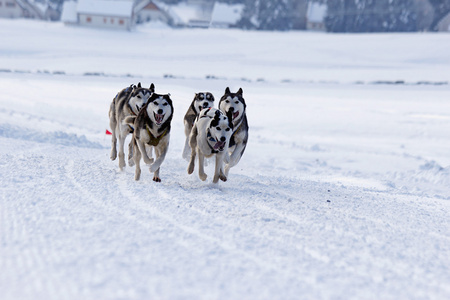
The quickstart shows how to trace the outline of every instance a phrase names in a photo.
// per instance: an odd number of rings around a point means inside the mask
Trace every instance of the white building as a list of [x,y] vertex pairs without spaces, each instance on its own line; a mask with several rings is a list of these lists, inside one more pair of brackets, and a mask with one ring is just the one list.
[[217,28],[227,28],[232,27],[237,24],[237,22],[241,19],[243,10],[245,5],[240,4],[232,5],[224,4],[226,3],[215,2],[211,18],[211,22],[210,27]]

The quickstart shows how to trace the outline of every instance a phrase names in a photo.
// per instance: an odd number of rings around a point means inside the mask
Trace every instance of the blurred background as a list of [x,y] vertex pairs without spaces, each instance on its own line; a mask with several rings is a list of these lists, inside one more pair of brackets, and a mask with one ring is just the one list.
[[65,24],[131,30],[138,24],[149,22],[157,22],[170,27],[223,28],[240,28],[250,30],[275,30],[279,31],[296,30],[308,30],[334,32],[404,32],[427,31],[450,31],[450,0],[281,0],[148,0],[81,0],[75,1],[53,0],[0,0],[0,18],[28,18],[52,21],[61,21]]

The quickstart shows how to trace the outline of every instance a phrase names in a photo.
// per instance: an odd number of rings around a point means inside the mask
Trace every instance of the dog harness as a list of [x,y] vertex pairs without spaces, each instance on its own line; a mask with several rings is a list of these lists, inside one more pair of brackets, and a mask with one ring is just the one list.
[[151,145],[152,146],[157,146],[163,137],[167,134],[168,130],[168,126],[159,137],[154,137],[152,133],[151,133],[147,124],[146,125],[146,129],[148,134],[150,138],[149,142],[147,144]]

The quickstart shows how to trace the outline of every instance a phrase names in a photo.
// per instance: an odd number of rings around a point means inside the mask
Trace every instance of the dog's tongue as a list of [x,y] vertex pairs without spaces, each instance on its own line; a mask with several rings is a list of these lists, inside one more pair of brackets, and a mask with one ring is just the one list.
[[233,113],[233,119],[237,118],[239,114],[239,111],[235,111],[237,112]]
[[223,150],[224,146],[225,146],[225,142],[219,142],[221,141],[217,142],[216,143],[214,146],[214,150],[219,150],[217,149]]
[[154,114],[156,123],[161,124],[163,120],[164,116],[163,114]]

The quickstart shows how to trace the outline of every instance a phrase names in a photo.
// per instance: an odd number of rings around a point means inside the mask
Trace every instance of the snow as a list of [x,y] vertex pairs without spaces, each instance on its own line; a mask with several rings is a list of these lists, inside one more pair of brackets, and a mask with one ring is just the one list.
[[219,2],[215,2],[211,18],[211,26],[216,27],[228,27],[237,23],[241,18],[244,7],[244,5],[240,4],[231,5]]
[[61,16],[61,20],[62,22],[75,23],[77,22],[77,2],[73,1],[65,1],[63,4],[63,6]]
[[326,15],[327,5],[318,3],[314,3],[310,2],[309,4],[308,2],[308,8],[307,17],[309,22],[323,22],[324,19]]
[[[29,299],[300,299],[450,299],[450,127],[449,42],[446,34],[384,34],[334,35],[322,33],[292,32],[277,33],[230,30],[169,29],[147,25],[130,32],[117,32],[27,20],[0,20],[0,167],[0,292],[2,300]],[[162,183],[155,183],[145,167],[139,182],[134,181],[134,168],[118,169],[118,162],[109,160],[110,136],[106,136],[109,104],[119,90],[136,82],[155,83],[157,92],[171,94],[175,107],[169,152],[161,168]],[[228,181],[212,185],[212,162],[207,166],[207,183],[186,172],[187,162],[180,158],[184,144],[183,117],[196,91],[211,91],[218,100],[228,85],[233,92],[242,86],[247,104],[250,131],[248,148],[239,164],[231,169]]]
[[131,17],[133,9],[133,1],[123,0],[124,1],[118,0],[78,0],[77,11],[79,13],[106,16]]

